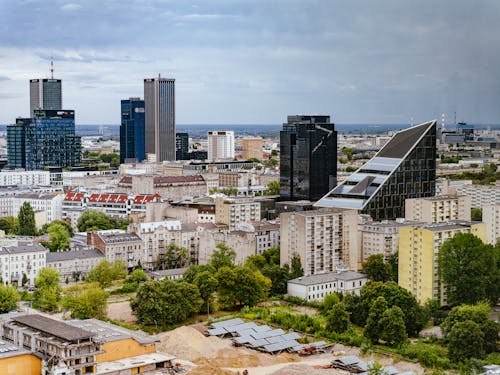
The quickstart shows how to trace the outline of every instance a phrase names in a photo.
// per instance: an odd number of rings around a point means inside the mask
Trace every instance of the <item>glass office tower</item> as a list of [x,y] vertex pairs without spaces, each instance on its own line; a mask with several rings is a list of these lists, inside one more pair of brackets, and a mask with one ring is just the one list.
[[370,160],[316,203],[316,207],[332,207],[356,209],[371,216],[375,221],[394,219],[405,216],[405,199],[410,198],[430,197],[435,195],[436,161],[436,121],[431,121],[396,133],[386,145]]
[[189,154],[188,156],[189,148],[189,137],[188,133],[176,133],[176,160],[189,160]]
[[283,124],[283,128],[280,132],[280,200],[318,200],[334,187],[336,186],[337,166],[337,133],[332,122],[330,124],[330,116],[314,115],[299,115],[295,116],[288,116],[287,123]]
[[133,159],[138,162],[145,160],[145,114],[144,101],[139,98],[131,98],[126,100],[121,100],[121,114],[120,137],[120,163],[124,163],[128,159]]
[[30,116],[34,116],[34,110],[38,109],[59,110],[63,108],[62,103],[62,81],[59,79],[48,78],[50,79],[30,79]]
[[81,137],[75,134],[74,110],[34,110],[34,118],[17,118],[15,124],[7,126],[7,142],[8,164],[10,168],[23,168],[27,170],[39,170],[48,167],[64,167],[75,166],[81,163]]

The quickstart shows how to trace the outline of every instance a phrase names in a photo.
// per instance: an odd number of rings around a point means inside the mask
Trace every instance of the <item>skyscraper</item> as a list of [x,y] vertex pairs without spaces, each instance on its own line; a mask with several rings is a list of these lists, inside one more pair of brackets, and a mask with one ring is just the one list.
[[175,160],[175,155],[176,151],[175,144],[175,80],[171,79],[158,77],[154,78],[144,79],[145,124],[145,152],[148,154],[155,154],[157,163],[167,160]]
[[189,146],[189,137],[188,133],[176,133],[176,160],[189,160],[189,154],[188,156]]
[[298,115],[289,116],[280,133],[280,200],[318,200],[336,185],[337,157],[337,133],[332,122],[330,124],[330,116],[318,115]]
[[410,198],[430,197],[435,195],[436,161],[436,120],[403,130],[395,134],[378,152],[375,156],[317,202],[314,206],[321,207],[332,207],[356,209],[371,216],[375,220],[394,219],[405,216],[405,199]]
[[129,98],[131,99],[121,101],[121,115],[120,138],[120,163],[124,163],[126,159],[134,159],[139,162],[143,161],[146,157],[145,152],[145,118],[144,101],[139,98]]
[[49,78],[51,79],[30,79],[30,116],[34,116],[34,110],[36,109],[59,110],[63,108],[62,103],[62,81],[59,79]]
[[17,118],[15,124],[7,126],[7,143],[8,165],[12,168],[23,168],[27,170],[39,170],[49,166],[62,167],[75,166],[81,162],[81,138],[75,134],[74,110],[35,110],[33,118]]
[[234,159],[234,131],[208,131],[208,160],[212,161],[226,159]]

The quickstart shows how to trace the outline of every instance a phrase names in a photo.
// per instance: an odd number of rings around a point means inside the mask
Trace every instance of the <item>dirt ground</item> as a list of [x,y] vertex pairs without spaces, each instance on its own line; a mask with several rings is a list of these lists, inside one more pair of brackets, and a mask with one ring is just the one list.
[[206,337],[198,330],[190,326],[184,326],[174,330],[159,334],[160,341],[157,345],[157,350],[176,356],[180,360],[190,361],[192,365],[185,367],[190,370],[189,374],[196,375],[200,374],[217,375],[242,374],[245,369],[252,375],[343,375],[348,373],[340,370],[315,368],[315,366],[321,366],[329,364],[332,360],[347,355],[355,355],[360,357],[365,361],[375,360],[384,365],[392,365],[400,371],[413,371],[417,374],[424,374],[423,368],[418,364],[402,361],[394,363],[393,358],[381,356],[361,356],[359,349],[337,344],[333,347],[331,353],[321,354],[305,357],[286,353],[278,355],[271,355],[246,348],[232,346],[231,340],[214,337]]
[[108,303],[107,314],[108,318],[118,321],[126,322],[127,323],[131,323],[135,322],[135,317],[132,312],[129,301],[122,301],[118,302]]

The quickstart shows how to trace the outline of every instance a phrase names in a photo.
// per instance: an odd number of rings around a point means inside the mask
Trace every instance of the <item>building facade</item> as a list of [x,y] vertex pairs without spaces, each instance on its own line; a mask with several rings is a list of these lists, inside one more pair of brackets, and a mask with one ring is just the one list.
[[138,162],[142,162],[146,158],[145,149],[145,107],[144,100],[140,100],[140,98],[131,98],[127,100],[121,100],[121,114],[120,137],[120,163],[124,163],[126,159],[133,159]]
[[97,249],[91,249],[85,250],[66,251],[54,252],[48,252],[46,255],[46,266],[49,268],[54,268],[59,272],[61,280],[78,281],[83,280],[86,275],[100,262],[105,259],[104,253]]
[[431,197],[435,195],[436,161],[436,120],[397,132],[378,152],[375,156],[317,202],[314,206],[321,207],[330,207],[347,208],[360,210],[364,214],[368,214],[375,220],[392,220],[405,216],[405,200],[409,198]]
[[189,137],[188,133],[176,133],[176,160],[189,160]]
[[0,173],[0,186],[24,185],[31,186],[35,186],[39,185],[44,186],[50,186],[50,171],[34,171],[12,170],[2,170]]
[[486,227],[483,223],[479,223],[460,221],[452,221],[436,224],[430,224],[419,226],[400,228],[399,249],[398,278],[398,284],[412,293],[420,303],[424,303],[429,300],[436,300],[442,305],[446,305],[446,289],[444,284],[440,281],[438,269],[438,258],[441,245],[447,240],[451,238],[458,233],[470,233],[475,235],[485,242],[486,238]]
[[280,132],[280,190],[281,200],[318,200],[336,186],[337,172],[337,133],[334,128],[334,124],[330,122],[330,116],[312,116],[298,115],[288,117],[287,123],[283,124],[283,128]]
[[242,140],[242,150],[241,159],[250,159],[254,158],[259,160],[262,159],[263,153],[263,142],[264,142],[262,137],[244,137]]
[[65,167],[74,166],[81,163],[81,137],[75,134],[74,110],[34,110],[34,118],[17,118],[15,124],[7,126],[7,143],[8,165],[12,168],[22,168],[26,170],[42,170],[46,167]]
[[500,203],[495,205],[489,205],[483,206],[482,211],[482,220],[486,227],[486,241],[488,244],[495,245],[499,242],[500,236]]
[[176,132],[175,109],[175,79],[157,78],[144,79],[145,124],[145,150],[146,154],[154,154],[156,162],[160,162],[168,160],[172,161],[176,158],[175,149]]
[[234,149],[235,149],[234,142],[234,131],[208,131],[208,161],[214,161],[226,159],[233,159],[235,154]]
[[487,205],[496,205],[500,204],[500,187],[498,183],[494,185],[464,185],[456,187],[457,194],[469,196],[471,199],[471,207],[476,208],[480,208]]
[[280,259],[282,267],[285,263],[290,265],[294,254],[299,255],[306,276],[348,269],[358,270],[358,250],[357,215],[356,210],[334,209],[308,211],[283,213],[280,216],[281,223],[280,234]]
[[0,276],[3,283],[9,284],[17,286],[21,286],[23,281],[23,276],[26,275],[27,279],[27,285],[33,286],[40,270],[46,267],[46,256],[48,252],[48,249],[37,243],[19,241],[16,245],[0,247]]
[[34,111],[38,109],[59,110],[63,108],[62,103],[62,81],[59,79],[30,79],[30,116],[34,116]]
[[471,198],[468,196],[447,196],[438,196],[432,197],[407,199],[405,203],[405,219],[410,220],[419,221],[427,223],[437,223],[455,220],[471,221]]
[[237,226],[243,223],[249,223],[255,221],[259,221],[261,217],[260,204],[261,203],[251,198],[216,198],[216,213],[215,217],[216,223],[226,225],[229,230],[235,230]]
[[132,233],[121,230],[102,230],[104,231],[88,232],[87,235],[87,245],[97,249],[104,254],[105,258],[110,261],[120,260],[126,263],[129,268],[133,268],[142,263],[143,255],[143,242],[139,237]]

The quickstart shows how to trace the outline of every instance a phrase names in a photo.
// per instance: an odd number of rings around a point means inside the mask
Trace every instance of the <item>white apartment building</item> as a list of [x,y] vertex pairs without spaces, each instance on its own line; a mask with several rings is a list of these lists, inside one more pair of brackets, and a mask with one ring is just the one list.
[[0,186],[23,185],[30,186],[34,186],[39,185],[46,186],[50,185],[50,175],[49,171],[35,171],[13,170],[2,170],[0,173]]
[[456,196],[452,195],[445,195],[432,197],[407,199],[405,201],[405,219],[428,223],[438,223],[456,220],[471,221],[471,197],[463,195]]
[[471,197],[471,207],[476,208],[480,208],[487,205],[496,205],[500,204],[500,186],[498,181],[496,185],[463,185],[456,188],[457,194],[460,195],[465,195]]
[[90,272],[99,262],[105,259],[105,257],[103,253],[97,249],[91,249],[87,250],[66,251],[54,252],[48,252],[46,255],[46,266],[50,268],[55,268],[60,274],[61,281],[65,281],[67,279],[70,281],[77,281],[82,280],[84,276]]
[[342,272],[332,272],[321,274],[300,277],[295,279],[289,280],[287,284],[287,289],[288,295],[310,301],[315,301],[322,302],[327,295],[335,293],[350,294],[359,295],[361,288],[365,285],[368,280],[366,274],[353,271],[344,271]]
[[260,202],[256,201],[252,198],[222,198],[220,197],[216,199],[216,213],[215,217],[216,223],[228,225],[229,230],[235,230],[237,226],[243,223],[248,223],[256,221],[260,221],[261,215],[261,209]]
[[12,211],[9,215],[17,216],[21,207],[25,202],[29,203],[35,212],[40,211],[46,212],[46,221],[50,223],[55,220],[62,220],[62,203],[64,199],[64,194],[52,193],[26,193],[24,194],[19,194],[10,198],[12,201]]
[[208,131],[208,160],[211,161],[226,159],[233,159],[235,154],[234,131]]
[[346,269],[357,269],[361,267],[358,251],[358,225],[357,210],[332,208],[308,211],[283,213],[280,216],[281,223],[280,234],[280,257],[282,266],[286,263],[290,264],[295,252],[299,255],[306,276],[336,271]]
[[369,222],[360,226],[361,244],[361,259],[363,263],[372,255],[381,254],[386,261],[389,256],[397,252],[398,251],[399,237],[399,230],[401,227],[410,226],[418,224],[417,222],[398,219],[395,221]]
[[492,245],[496,245],[500,239],[500,203],[495,205],[487,205],[482,207],[482,220],[486,227],[486,242]]
[[40,270],[46,266],[46,256],[49,250],[37,243],[29,242],[23,242],[19,241],[17,245],[5,246],[0,246],[0,273],[3,283],[21,286],[23,277],[23,275],[26,275],[28,279],[28,285],[34,285],[35,278],[37,277]]

